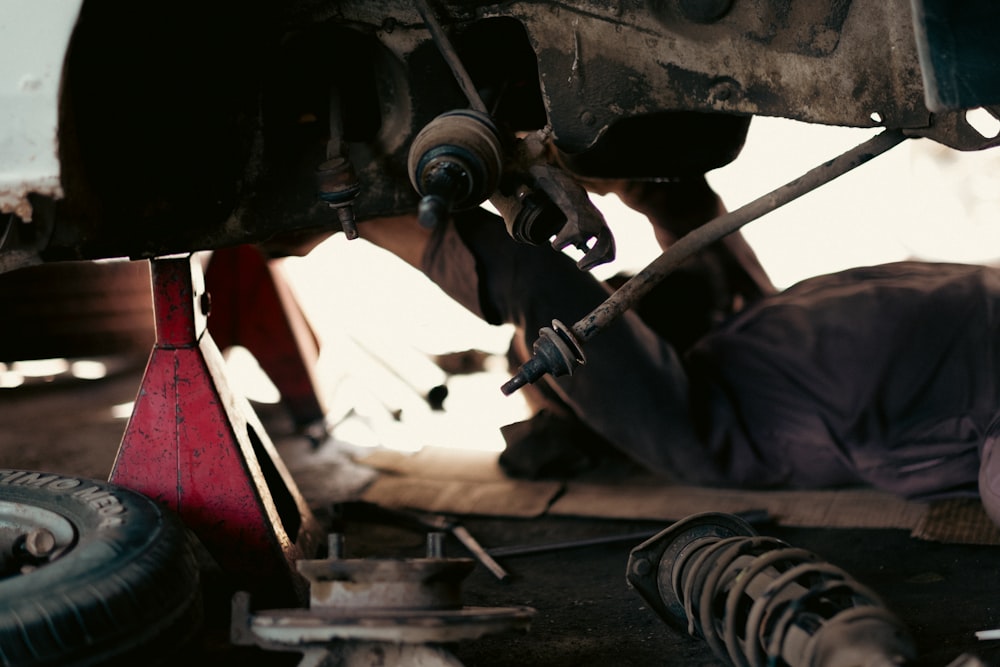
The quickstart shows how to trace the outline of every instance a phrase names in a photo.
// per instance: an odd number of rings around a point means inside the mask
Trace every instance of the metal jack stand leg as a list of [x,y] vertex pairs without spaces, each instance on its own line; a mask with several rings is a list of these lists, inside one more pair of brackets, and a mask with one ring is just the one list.
[[303,603],[308,597],[308,587],[295,568],[295,561],[313,556],[321,539],[321,530],[247,401],[227,384],[223,358],[205,327],[209,300],[204,290],[201,266],[192,256],[151,260],[156,339],[137,398],[110,476],[110,481],[144,494],[178,513],[187,526],[197,535],[225,573],[240,587],[248,587],[270,603]]
[[319,353],[318,342],[294,296],[284,279],[257,247],[247,245],[214,251],[205,272],[205,283],[213,299],[209,331],[219,348],[223,350],[234,345],[241,345],[250,351],[281,394],[282,400],[300,431],[322,423],[325,412],[318,395],[316,378],[314,372]]

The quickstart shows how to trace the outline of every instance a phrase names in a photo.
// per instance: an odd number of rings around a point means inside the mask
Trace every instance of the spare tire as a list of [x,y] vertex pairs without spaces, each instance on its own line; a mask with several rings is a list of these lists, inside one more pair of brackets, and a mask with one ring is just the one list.
[[18,470],[0,470],[0,665],[12,666],[154,664],[193,637],[201,622],[202,608],[198,565],[186,530],[179,520],[142,495],[111,484],[55,474]]

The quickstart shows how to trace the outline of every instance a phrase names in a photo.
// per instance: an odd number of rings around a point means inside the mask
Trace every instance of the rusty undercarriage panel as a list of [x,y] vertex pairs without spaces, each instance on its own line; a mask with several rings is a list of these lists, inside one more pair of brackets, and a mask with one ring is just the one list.
[[[0,220],[0,271],[39,261],[119,256],[142,257],[255,242],[294,252],[319,235],[340,231],[341,224],[414,211],[419,199],[407,175],[407,153],[415,135],[437,115],[469,105],[414,4],[403,0],[279,1],[151,4],[85,1],[65,61],[59,115],[59,152],[63,199],[32,195],[33,221]],[[433,9],[498,128],[508,136],[544,129],[564,164],[586,176],[654,178],[672,176],[685,167],[706,170],[735,157],[711,144],[755,115],[780,116],[814,123],[899,129],[962,149],[979,149],[997,142],[970,129],[962,110],[928,109],[920,30],[915,31],[911,0],[827,0],[805,3],[782,0],[576,0],[545,2],[435,2]],[[351,167],[350,216],[317,195],[317,167],[332,160]],[[708,163],[671,149],[670,131],[696,122]]]

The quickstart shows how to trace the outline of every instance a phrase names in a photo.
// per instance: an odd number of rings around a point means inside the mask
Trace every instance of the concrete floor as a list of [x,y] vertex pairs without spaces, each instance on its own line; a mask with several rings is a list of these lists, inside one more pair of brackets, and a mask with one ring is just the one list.
[[[721,665],[704,642],[668,629],[624,583],[629,545],[595,547],[505,560],[515,577],[502,584],[478,566],[464,587],[466,604],[480,606],[530,606],[538,610],[529,634],[489,637],[455,646],[452,651],[468,666],[541,665],[548,667],[627,665]],[[1000,642],[976,642],[974,631],[1000,627],[1000,552],[995,548],[937,544],[915,541],[903,531],[794,529],[764,526],[760,530],[822,555],[877,591],[913,632],[921,657],[916,665],[946,665],[964,651],[974,652],[989,664],[1000,664]],[[107,477],[126,421],[112,415],[112,408],[133,400],[141,377],[141,364],[133,364],[102,379],[85,381],[62,378],[0,389],[0,460],[3,466],[103,478]],[[304,494],[328,530],[336,523],[333,503],[350,498],[352,484],[362,479],[330,457],[323,463],[304,468],[302,453],[310,450],[304,438],[295,435],[280,406],[259,409],[264,425],[286,459]],[[659,526],[647,523],[555,518],[512,520],[469,518],[463,523],[488,546],[533,543],[630,532]],[[193,664],[238,665],[295,665],[297,657],[231,647],[226,641],[228,590],[212,587],[211,575],[207,580],[209,629],[202,642],[190,649]],[[358,522],[343,524],[349,556],[421,556],[424,536],[406,530]],[[464,555],[460,546],[448,543],[449,555]]]

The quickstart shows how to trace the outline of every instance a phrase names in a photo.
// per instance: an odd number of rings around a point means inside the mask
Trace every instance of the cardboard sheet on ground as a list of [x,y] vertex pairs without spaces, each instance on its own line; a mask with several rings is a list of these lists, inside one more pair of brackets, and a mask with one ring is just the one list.
[[934,502],[913,531],[913,536],[924,540],[950,543],[980,544],[987,545],[1000,545],[1000,529],[989,518],[978,499],[959,499]]
[[568,483],[566,492],[555,501],[548,514],[613,518],[633,518],[675,520],[695,513],[711,511],[734,513],[748,510],[763,509],[779,523],[792,526],[891,528],[913,529],[927,510],[925,505],[907,502],[879,492],[868,490],[808,491],[743,491],[678,485],[613,487],[605,485]]
[[563,488],[562,482],[538,482],[513,480],[505,476],[496,462],[497,452],[428,447],[411,454],[384,450],[378,450],[358,461],[383,472],[362,494],[362,499],[387,507],[415,509],[436,513],[453,514],[469,514],[529,518],[543,515]]
[[559,483],[531,482],[484,482],[454,481],[383,475],[364,492],[361,499],[386,507],[397,509],[412,509],[441,514],[497,516],[531,518],[543,515],[560,489]]
[[497,453],[429,447],[412,454],[377,450],[359,461],[383,472],[363,494],[362,499],[391,507],[402,507],[440,513],[530,518],[544,514],[616,519],[676,520],[695,513],[709,511],[732,512],[765,509],[782,525],[808,527],[857,528],[895,528],[909,530],[917,538],[933,541],[979,544],[1000,544],[1000,531],[989,521],[977,500],[940,502],[932,504],[907,501],[883,492],[864,488],[823,491],[748,491],[677,485],[643,474],[622,475],[620,471],[590,473],[583,479],[567,482],[510,480],[496,464]]

